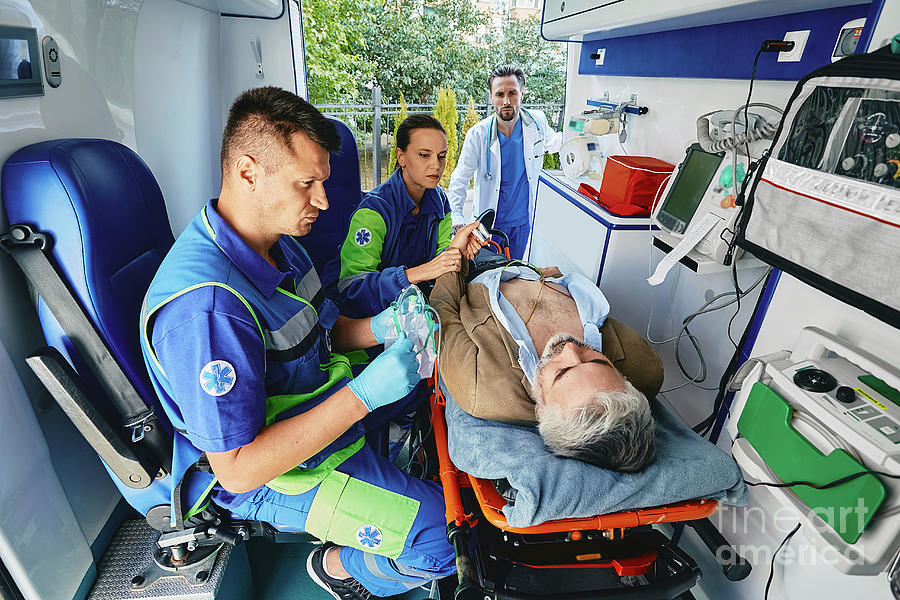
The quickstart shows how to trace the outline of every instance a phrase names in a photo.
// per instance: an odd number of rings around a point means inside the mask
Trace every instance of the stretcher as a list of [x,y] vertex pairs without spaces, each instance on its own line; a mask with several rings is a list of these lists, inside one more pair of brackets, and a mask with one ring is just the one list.
[[[446,506],[447,536],[456,554],[457,584],[452,590],[443,585],[441,597],[468,600],[559,598],[586,599],[624,598],[635,599],[693,599],[690,590],[699,580],[701,573],[695,561],[654,525],[668,523],[675,524],[676,540],[685,523],[694,528],[722,567],[727,578],[734,581],[746,578],[751,566],[737,554],[707,518],[717,510],[716,500],[698,499],[663,506],[625,511],[577,519],[560,519],[525,528],[510,526],[502,510],[507,501],[493,481],[481,479],[461,471],[452,462],[449,454],[444,392],[439,383],[439,367],[435,364],[435,373],[429,380],[432,391],[427,424],[418,423],[419,451],[434,453],[423,462],[432,465],[430,475],[440,479]],[[426,427],[434,434],[423,433]]]

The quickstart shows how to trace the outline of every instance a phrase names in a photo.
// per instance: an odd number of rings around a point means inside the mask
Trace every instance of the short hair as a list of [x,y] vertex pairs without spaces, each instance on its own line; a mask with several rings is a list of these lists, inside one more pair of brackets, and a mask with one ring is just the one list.
[[[415,113],[407,117],[399,126],[397,131],[395,143],[397,148],[405,152],[409,144],[412,131],[419,129],[431,129],[439,131],[446,136],[446,132],[440,121],[431,114],[423,113]],[[399,162],[394,169],[399,168]]]
[[223,178],[227,175],[228,163],[236,156],[246,154],[251,156],[269,173],[278,171],[283,164],[285,155],[292,153],[291,138],[295,133],[303,133],[311,140],[331,153],[340,152],[341,138],[334,123],[309,103],[295,94],[274,86],[268,86],[248,90],[239,95],[232,104],[224,131],[221,150],[221,163]]
[[488,88],[490,92],[492,89],[492,84],[495,79],[500,77],[515,76],[519,82],[520,88],[524,89],[525,85],[525,75],[522,69],[513,65],[501,65],[494,68],[491,72],[488,78]]
[[577,459],[602,468],[623,472],[639,472],[651,462],[655,454],[654,424],[646,397],[626,380],[624,390],[596,392],[584,406],[564,411],[559,404],[543,404],[539,413],[539,431],[548,449],[556,455]]

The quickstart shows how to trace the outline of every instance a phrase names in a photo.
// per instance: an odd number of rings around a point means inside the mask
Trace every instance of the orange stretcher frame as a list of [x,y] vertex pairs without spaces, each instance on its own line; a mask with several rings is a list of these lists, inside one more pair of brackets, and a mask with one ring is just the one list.
[[718,504],[715,500],[702,499],[686,501],[664,506],[611,513],[587,518],[560,519],[525,528],[510,526],[501,509],[506,503],[490,481],[477,478],[462,472],[454,466],[449,456],[446,420],[444,412],[446,402],[434,376],[428,380],[435,391],[431,399],[431,422],[434,432],[439,464],[439,473],[446,505],[446,517],[448,525],[461,526],[465,523],[474,527],[476,520],[472,515],[465,512],[460,493],[461,487],[470,487],[474,492],[484,516],[490,523],[501,530],[523,534],[566,533],[577,536],[579,532],[595,530],[609,531],[612,539],[621,535],[625,528],[668,522],[691,521],[706,518],[716,511]]

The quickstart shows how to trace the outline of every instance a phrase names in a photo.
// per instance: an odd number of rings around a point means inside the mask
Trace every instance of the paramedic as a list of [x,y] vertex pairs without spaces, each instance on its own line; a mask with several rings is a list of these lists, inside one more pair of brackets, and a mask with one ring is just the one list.
[[352,216],[347,237],[340,251],[340,277],[338,284],[341,313],[353,317],[367,317],[386,309],[407,286],[431,281],[443,273],[459,271],[462,257],[470,258],[474,255],[464,243],[469,236],[461,236],[451,245],[451,217],[447,197],[438,185],[446,164],[447,138],[442,125],[435,117],[427,114],[414,114],[405,119],[399,126],[396,138],[397,167],[389,179],[368,193]]
[[[209,201],[175,242],[152,282],[142,309],[142,350],[159,398],[174,426],[173,480],[183,479],[183,509],[197,513],[208,495],[217,506],[242,518],[264,520],[284,529],[304,530],[329,543],[311,553],[306,567],[315,581],[336,597],[355,598],[397,594],[454,571],[454,555],[444,536],[444,505],[438,485],[410,478],[366,445],[361,419],[370,411],[404,397],[419,380],[409,340],[400,340],[352,380],[346,358],[330,351],[377,345],[375,322],[387,316],[356,320],[338,316],[336,306],[325,295],[308,255],[295,237],[308,233],[320,210],[328,209],[323,183],[329,176],[329,153],[340,150],[340,137],[334,125],[306,101],[282,89],[267,86],[242,93],[231,107],[222,141],[222,188],[218,199]],[[192,466],[205,451],[212,475]]]
[[552,131],[543,112],[526,110],[520,106],[525,86],[525,74],[520,68],[508,65],[495,68],[488,77],[488,87],[495,114],[474,125],[467,133],[457,166],[452,174],[448,191],[454,229],[464,224],[463,209],[468,186],[474,175],[474,192],[473,215],[479,215],[488,208],[496,209],[495,228],[507,233],[510,243],[510,255],[513,259],[523,258],[527,250],[534,213],[536,188],[544,154],[559,151],[563,133]]
[[547,447],[556,454],[574,458],[605,468],[626,472],[639,471],[651,461],[655,452],[654,428],[647,399],[658,393],[664,375],[658,355],[629,327],[608,317],[609,305],[599,288],[577,272],[560,278],[551,277],[547,268],[541,276],[530,266],[510,266],[488,270],[466,284],[467,264],[460,273],[446,274],[437,279],[430,301],[440,315],[442,327],[440,367],[443,381],[457,405],[476,417],[530,426],[536,424]]

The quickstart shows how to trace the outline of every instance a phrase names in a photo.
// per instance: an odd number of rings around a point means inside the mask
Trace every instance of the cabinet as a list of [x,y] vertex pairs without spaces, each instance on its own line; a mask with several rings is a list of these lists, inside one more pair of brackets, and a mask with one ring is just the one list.
[[578,183],[585,181],[596,188],[600,182],[592,179],[567,180],[559,172],[545,171],[541,173],[538,184],[534,222],[528,260],[538,266],[558,266],[562,272],[578,272],[597,283],[609,301],[617,318],[635,327],[646,325],[650,297],[645,293],[635,293],[645,288],[651,250],[650,217],[620,217],[612,214],[577,192]]

